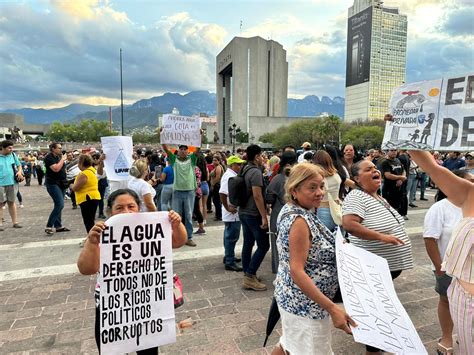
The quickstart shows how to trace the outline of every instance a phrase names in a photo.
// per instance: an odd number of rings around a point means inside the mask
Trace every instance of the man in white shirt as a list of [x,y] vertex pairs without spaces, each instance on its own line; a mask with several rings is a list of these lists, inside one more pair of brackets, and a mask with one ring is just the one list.
[[225,251],[224,262],[226,270],[235,271],[239,272],[243,270],[236,262],[241,260],[235,258],[235,246],[239,238],[240,234],[241,223],[239,219],[238,208],[230,204],[228,197],[229,192],[228,189],[228,183],[229,179],[236,176],[240,171],[241,165],[246,162],[238,156],[234,155],[227,158],[227,162],[228,168],[221,179],[221,184],[219,192],[221,202],[223,207],[222,214],[222,220],[225,226],[224,235],[224,247]]
[[298,157],[298,163],[305,161],[304,155],[309,152],[313,152],[311,150],[311,144],[308,142],[304,142],[301,147],[303,151],[302,152]]

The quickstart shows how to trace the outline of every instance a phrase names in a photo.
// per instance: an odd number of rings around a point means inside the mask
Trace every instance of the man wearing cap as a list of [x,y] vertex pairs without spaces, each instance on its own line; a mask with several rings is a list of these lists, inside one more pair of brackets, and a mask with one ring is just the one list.
[[229,192],[228,189],[228,183],[229,179],[236,176],[240,171],[241,165],[246,162],[236,155],[234,155],[227,158],[227,162],[228,168],[221,179],[221,185],[219,191],[220,199],[223,207],[222,214],[222,220],[225,226],[223,239],[225,252],[224,261],[226,271],[227,270],[240,272],[244,269],[235,262],[239,260],[235,258],[235,247],[240,235],[241,223],[239,219],[238,208],[230,204],[228,197]]
[[194,201],[197,185],[195,173],[195,169],[197,160],[197,155],[194,153],[189,154],[187,145],[181,145],[179,146],[176,154],[169,150],[166,144],[162,144],[163,148],[167,154],[170,165],[173,169],[174,175],[172,209],[179,213],[184,221],[188,238],[186,245],[193,247],[197,244],[192,240],[193,234],[192,216],[194,205]]
[[466,170],[467,170],[472,174],[474,174],[474,152],[467,152],[465,156],[465,160],[466,166],[461,169]]
[[304,161],[305,159],[304,157],[306,153],[311,152],[311,144],[308,142],[304,142],[301,147],[303,148],[303,152],[298,156],[298,163],[300,163]]

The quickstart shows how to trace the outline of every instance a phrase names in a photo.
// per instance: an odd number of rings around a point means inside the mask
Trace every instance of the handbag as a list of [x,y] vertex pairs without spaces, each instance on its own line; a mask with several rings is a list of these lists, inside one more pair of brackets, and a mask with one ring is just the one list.
[[335,201],[333,197],[328,192],[328,199],[331,217],[336,225],[341,226],[342,224],[342,207],[338,201]]
[[174,303],[174,307],[175,309],[183,305],[184,304],[184,300],[182,287],[182,283],[178,275],[174,273],[173,278],[173,289]]
[[18,170],[15,164],[16,163],[12,163],[12,166],[13,174],[15,182],[17,182],[18,183],[23,181],[23,178],[18,176],[17,173],[18,175]]

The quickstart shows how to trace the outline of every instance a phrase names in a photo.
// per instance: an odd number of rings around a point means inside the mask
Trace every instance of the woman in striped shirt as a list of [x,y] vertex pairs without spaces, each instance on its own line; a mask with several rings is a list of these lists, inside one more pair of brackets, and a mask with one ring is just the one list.
[[[413,267],[413,260],[411,243],[405,230],[404,219],[397,211],[390,206],[386,200],[377,193],[381,184],[381,173],[371,161],[365,160],[353,164],[351,168],[351,174],[358,187],[353,190],[345,197],[343,204],[343,229],[350,233],[350,241],[355,245],[386,259],[393,279],[399,276],[402,271]],[[380,349],[367,345],[366,350],[368,354],[380,353]]]

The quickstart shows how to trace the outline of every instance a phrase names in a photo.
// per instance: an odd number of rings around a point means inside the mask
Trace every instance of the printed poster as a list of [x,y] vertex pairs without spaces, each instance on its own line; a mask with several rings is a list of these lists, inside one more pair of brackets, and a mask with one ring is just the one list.
[[173,291],[172,244],[171,227],[167,212],[150,212],[146,213],[120,214],[107,219],[107,227],[101,236],[100,249],[100,332],[101,354],[122,354],[176,342],[176,332]]
[[108,136],[106,137],[101,137],[102,148],[106,158],[104,162],[104,166],[108,179],[113,181],[124,180],[130,179],[129,172],[133,162],[132,154],[133,156],[133,145],[132,138],[127,136]]
[[162,130],[160,134],[160,144],[166,144],[183,145],[199,147],[201,146],[201,117],[194,117],[180,116],[169,114],[167,114],[162,116]]
[[455,151],[471,151],[474,146],[474,101],[473,97],[474,75],[467,75],[458,77],[412,83],[402,86],[394,90],[390,104],[390,111],[394,118],[393,122],[387,122],[382,146],[382,150],[396,149]]
[[387,261],[383,258],[349,243],[344,243],[342,233],[338,230],[336,238],[336,254],[339,284],[346,312],[354,319],[358,326],[352,328],[353,336],[356,342],[373,346],[388,352],[400,354],[428,354],[411,320],[396,294]]

